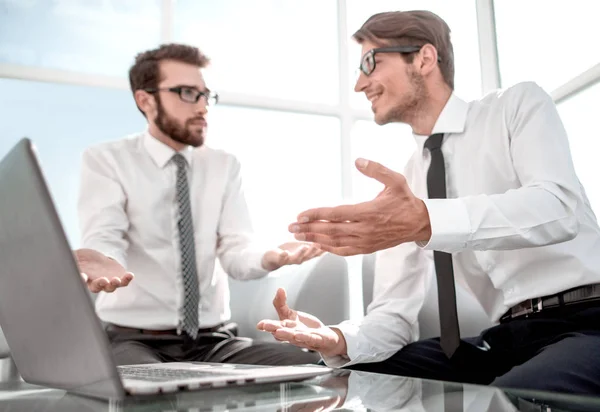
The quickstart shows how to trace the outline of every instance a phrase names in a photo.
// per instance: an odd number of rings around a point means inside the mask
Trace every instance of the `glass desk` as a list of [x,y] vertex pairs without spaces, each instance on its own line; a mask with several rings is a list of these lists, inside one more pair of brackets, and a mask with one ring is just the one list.
[[15,412],[19,411],[36,412],[139,412],[260,411],[300,411],[304,412],[337,410],[354,411],[439,411],[447,412],[462,411],[478,412],[532,411],[600,411],[600,398],[566,395],[551,393],[501,389],[492,387],[441,382],[362,372],[338,370],[329,375],[298,383],[271,384],[200,391],[150,397],[131,398],[125,401],[102,401],[70,394],[63,391],[43,388],[20,382],[0,383],[0,412]]

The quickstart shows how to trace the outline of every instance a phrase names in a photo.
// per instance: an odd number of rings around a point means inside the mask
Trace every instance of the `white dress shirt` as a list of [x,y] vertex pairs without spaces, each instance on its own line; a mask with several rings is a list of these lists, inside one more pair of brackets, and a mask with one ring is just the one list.
[[[183,286],[180,271],[179,235],[177,226],[176,165],[170,160],[176,152],[147,133],[86,149],[83,155],[79,211],[82,234],[82,247],[94,249],[114,258],[136,275],[130,285],[113,293],[100,293],[96,302],[97,315],[104,321],[124,326],[157,330],[173,329],[179,325],[183,294]],[[189,165],[188,172],[200,293],[199,318],[201,328],[214,326],[230,318],[228,281],[226,274],[214,270],[216,256],[229,275],[237,279],[251,279],[263,276],[267,273],[260,264],[265,250],[251,243],[252,226],[242,187],[239,162],[230,153],[203,147],[196,149],[189,149],[182,152]]]
[[[452,95],[438,118],[432,133],[445,133],[442,149],[445,161],[448,199],[425,200],[431,221],[432,237],[426,245],[407,243],[377,253],[375,272],[374,299],[361,322],[344,322],[338,326],[346,338],[348,357],[326,357],[327,365],[336,366],[385,360],[407,344],[418,339],[417,317],[433,277],[433,249],[452,253],[455,277],[480,303],[492,322],[496,322],[511,307],[527,299],[545,296],[578,286],[600,282],[600,230],[585,193],[574,171],[567,136],[551,97],[534,83],[522,83],[505,90],[492,93],[479,100],[468,103]],[[405,175],[415,195],[427,199],[426,176],[430,162],[430,153],[423,145],[428,136],[415,135],[417,150],[406,165]]]

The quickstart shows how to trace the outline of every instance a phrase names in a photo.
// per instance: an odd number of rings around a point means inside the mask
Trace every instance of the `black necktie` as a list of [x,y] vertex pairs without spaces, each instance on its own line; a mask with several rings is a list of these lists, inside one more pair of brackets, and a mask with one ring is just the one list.
[[[448,253],[438,251],[434,251],[434,260],[438,289],[438,300],[441,332],[440,343],[443,351],[450,358],[458,347],[460,342],[460,336],[457,311],[455,285],[452,259],[452,255]],[[443,134],[434,134],[429,137],[425,143],[425,147],[431,152],[431,162],[427,176],[427,184],[429,199],[435,199],[446,198],[446,182],[444,158],[441,149],[443,138]]]

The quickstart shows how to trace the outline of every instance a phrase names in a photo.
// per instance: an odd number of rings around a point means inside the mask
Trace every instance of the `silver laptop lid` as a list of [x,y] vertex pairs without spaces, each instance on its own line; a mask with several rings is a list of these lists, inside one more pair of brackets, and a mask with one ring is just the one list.
[[35,155],[30,139],[23,139],[0,161],[0,322],[17,368],[25,381],[101,398],[123,398],[124,392],[110,349],[108,339],[96,315],[86,288],[80,277],[79,272]]

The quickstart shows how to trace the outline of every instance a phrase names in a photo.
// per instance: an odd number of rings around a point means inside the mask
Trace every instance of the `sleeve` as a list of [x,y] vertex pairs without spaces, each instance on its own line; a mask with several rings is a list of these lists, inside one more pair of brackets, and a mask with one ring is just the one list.
[[526,83],[513,88],[511,97],[507,96],[505,120],[510,134],[510,153],[515,171],[522,187],[499,194],[467,196],[455,199],[430,199],[424,200],[430,216],[432,237],[423,248],[454,253],[465,249],[480,250],[507,250],[548,245],[573,239],[578,233],[577,209],[582,203],[580,185],[573,166],[567,135],[556,108],[550,96],[534,83]]
[[259,278],[270,273],[262,267],[262,259],[266,249],[253,242],[253,230],[250,216],[242,185],[240,162],[233,158],[228,184],[224,195],[223,204],[218,229],[218,242],[217,253],[224,271],[233,278],[242,280]]
[[118,261],[122,266],[126,267],[126,251],[128,244],[125,234],[128,228],[129,222],[125,209],[126,201],[126,196],[123,189],[116,176],[115,169],[111,164],[107,156],[103,156],[101,150],[87,149],[82,156],[81,183],[78,204],[79,219],[82,236],[82,247],[96,250]]
[[387,359],[406,345],[418,339],[418,314],[423,304],[425,295],[430,286],[432,277],[426,275],[431,269],[431,252],[421,249],[413,241],[379,252],[376,259],[374,287],[374,298],[364,318],[358,322],[347,321],[335,326],[342,332],[347,344],[347,356],[322,357],[326,364],[331,367],[343,367],[358,363],[377,362]]

